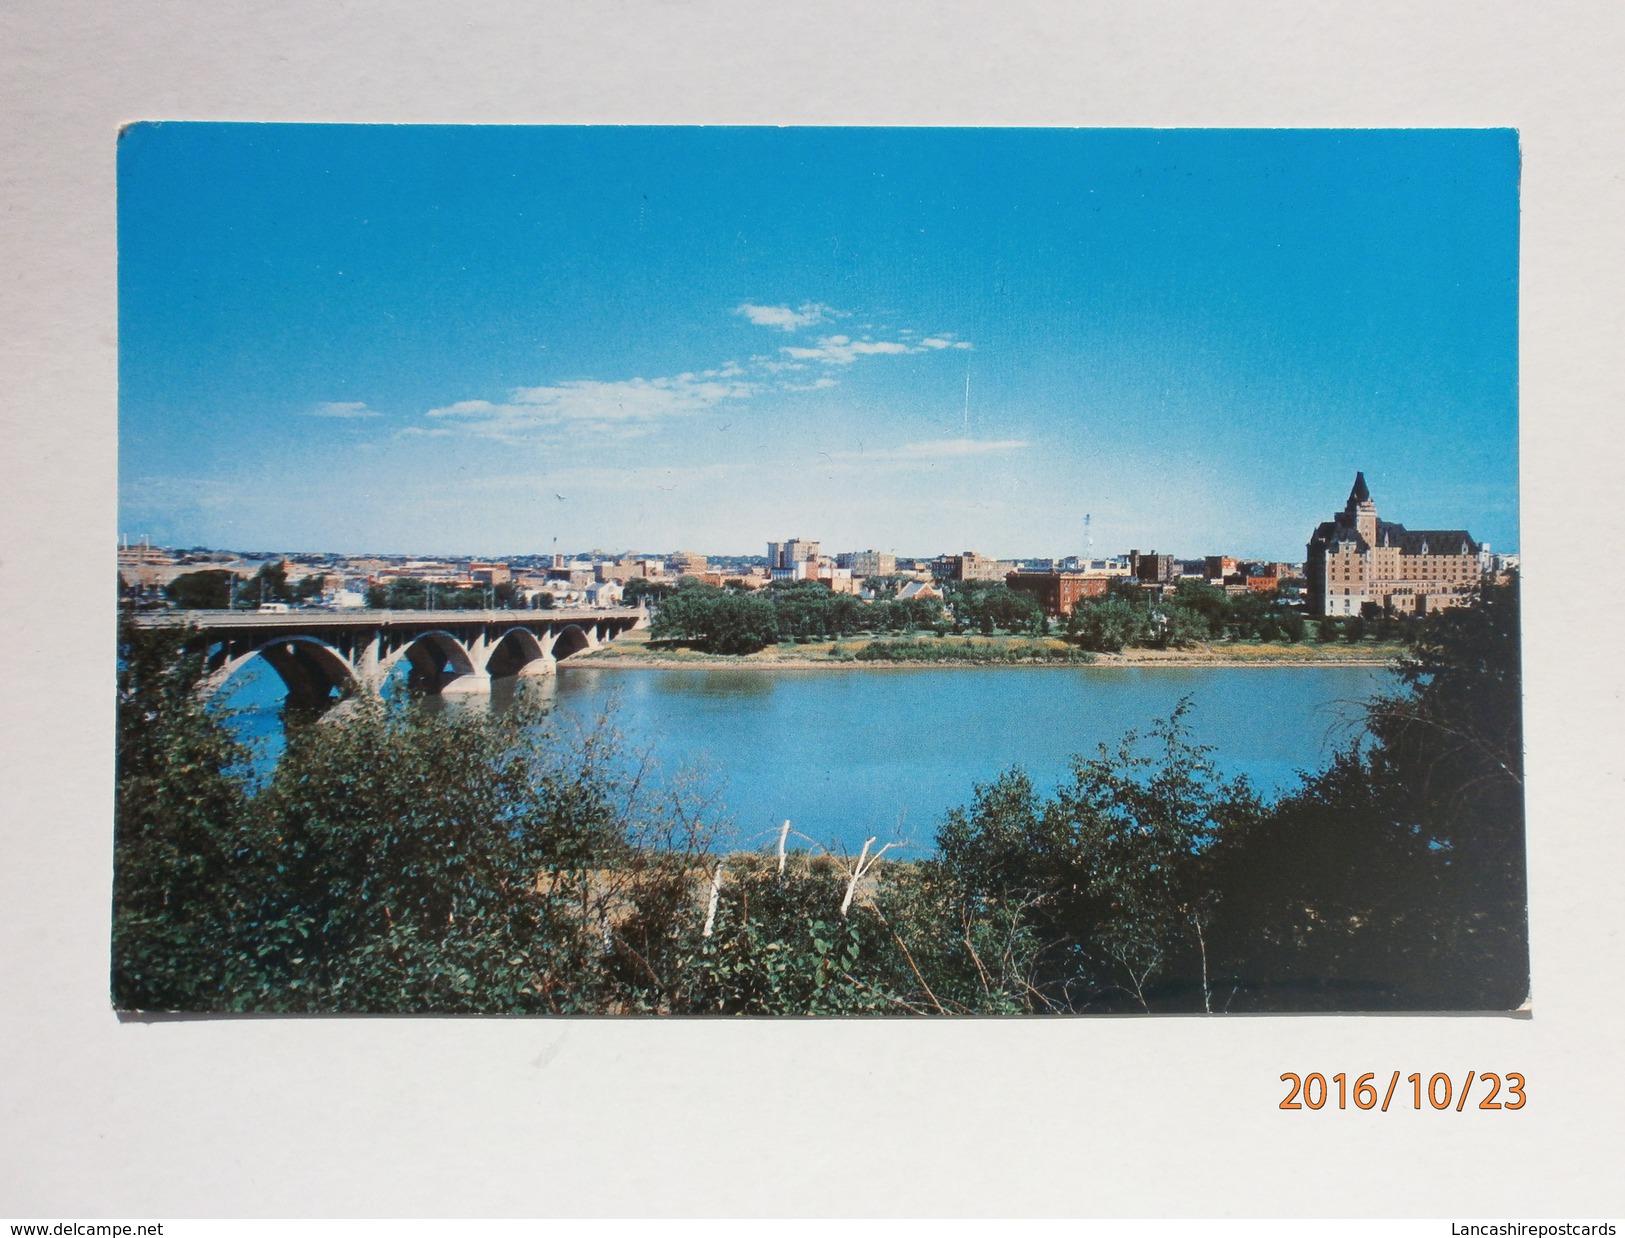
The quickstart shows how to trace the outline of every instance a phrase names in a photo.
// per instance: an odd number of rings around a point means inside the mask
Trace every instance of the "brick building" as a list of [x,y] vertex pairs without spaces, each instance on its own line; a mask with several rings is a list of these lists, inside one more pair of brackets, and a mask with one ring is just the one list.
[[1052,571],[1048,572],[1010,572],[1004,580],[1010,589],[1034,598],[1048,617],[1063,617],[1068,616],[1081,599],[1104,596],[1108,591],[1111,577],[1103,574],[1088,574],[1081,572]]
[[970,581],[1003,581],[1014,568],[1014,564],[987,557],[972,551],[966,551],[958,555],[942,555],[932,562],[931,569],[934,577],[939,580]]

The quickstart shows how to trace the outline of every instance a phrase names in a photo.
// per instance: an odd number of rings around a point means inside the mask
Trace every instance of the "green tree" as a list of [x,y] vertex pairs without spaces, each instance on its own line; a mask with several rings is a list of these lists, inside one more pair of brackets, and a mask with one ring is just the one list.
[[575,734],[560,731],[533,701],[501,714],[356,698],[325,722],[290,726],[286,749],[263,787],[249,778],[247,754],[197,700],[201,656],[189,634],[143,633],[127,628],[121,634],[112,984],[116,1005],[131,1009],[333,1011],[603,1011],[626,999],[616,984],[616,962],[630,946],[616,933],[629,908],[667,909],[706,844],[702,810],[679,790],[650,797],[648,772],[626,752],[606,720]]
[[523,706],[501,715],[360,700],[342,721],[296,728],[267,786],[252,802],[252,835],[259,840],[261,880],[245,893],[258,928],[252,948],[261,968],[259,987],[240,996],[256,1008],[387,1011],[592,1010],[603,1001],[599,933],[607,890],[592,883],[591,871],[627,860],[629,822],[617,806],[613,747],[592,734],[567,751],[555,742],[540,712]]
[[1204,616],[1173,601],[1161,603],[1153,610],[1141,640],[1158,648],[1177,648],[1186,646],[1206,638],[1209,632],[1208,623]]
[[1222,847],[1217,879],[1227,892],[1218,932],[1242,1009],[1513,1009],[1528,993],[1518,596],[1516,582],[1486,589],[1476,604],[1428,617],[1413,630],[1410,650],[1398,666],[1403,689],[1370,704],[1364,738],[1276,805],[1254,830]]
[[673,586],[664,582],[655,581],[642,577],[634,577],[626,582],[623,591],[623,602],[630,606],[645,602],[652,606],[658,605],[673,592]]
[[208,569],[178,575],[164,587],[164,593],[175,606],[185,609],[222,609],[230,607],[235,576],[232,572],[221,569]]
[[117,660],[115,839],[111,977],[114,1004],[122,1009],[171,1010],[218,1009],[228,1001],[239,973],[229,965],[232,942],[239,931],[239,907],[224,877],[236,867],[243,849],[242,821],[247,799],[250,754],[202,704],[197,691],[204,670],[201,652],[183,631],[139,631],[126,618],[119,628]]
[[1144,610],[1125,598],[1110,596],[1078,604],[1068,617],[1066,631],[1068,639],[1085,650],[1113,653],[1120,652],[1127,645],[1138,642],[1146,632],[1148,617]]
[[709,585],[695,584],[677,589],[661,606],[651,623],[650,632],[655,639],[689,642],[705,652],[735,655],[754,653],[781,638],[774,603],[762,597],[741,595]]
[[262,564],[255,574],[238,585],[234,597],[235,604],[251,607],[263,602],[288,603],[296,600],[289,586],[286,561],[279,560]]
[[1185,611],[1202,617],[1205,630],[1200,633],[1199,639],[1218,638],[1224,635],[1233,605],[1223,589],[1214,587],[1200,581],[1182,580],[1177,586],[1173,601]]
[[1192,743],[1185,722],[1190,703],[1182,701],[1171,717],[1151,728],[1148,753],[1135,733],[1091,759],[1075,759],[1071,777],[1047,800],[1038,797],[1026,775],[1014,770],[989,786],[978,786],[971,808],[951,810],[937,838],[942,864],[979,911],[1019,908],[1038,945],[1035,984],[1056,1009],[1211,1009],[1213,994],[1206,935],[1219,897],[1209,871],[1214,844],[1227,833],[1248,831],[1261,807],[1246,781],[1221,778],[1205,747]]

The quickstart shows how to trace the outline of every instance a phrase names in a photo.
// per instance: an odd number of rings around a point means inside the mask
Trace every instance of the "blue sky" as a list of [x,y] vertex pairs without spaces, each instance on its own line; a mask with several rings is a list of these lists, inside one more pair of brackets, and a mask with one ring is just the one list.
[[1415,527],[1465,527],[1500,550],[1517,549],[1517,142],[1513,131],[1340,131],[517,128],[162,124],[130,127],[119,140],[120,530],[164,544],[244,549],[506,554],[588,548],[761,553],[767,539],[817,537],[827,548],[1035,555],[1082,553],[1087,512],[1096,555],[1140,549],[1300,558],[1312,526],[1342,505],[1356,469],[1364,469],[1382,516]]

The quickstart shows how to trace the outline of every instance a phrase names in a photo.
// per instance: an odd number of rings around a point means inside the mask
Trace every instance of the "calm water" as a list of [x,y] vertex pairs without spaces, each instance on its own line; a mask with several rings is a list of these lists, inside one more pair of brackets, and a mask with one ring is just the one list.
[[[855,850],[870,835],[910,842],[905,855],[929,853],[936,827],[947,808],[970,801],[974,786],[1020,764],[1042,790],[1051,788],[1066,774],[1069,758],[1167,715],[1187,695],[1195,706],[1187,719],[1196,741],[1215,746],[1214,759],[1228,774],[1244,774],[1266,792],[1292,785],[1297,770],[1315,768],[1353,735],[1363,701],[1393,684],[1388,672],[1378,667],[1012,668],[803,671],[614,670],[579,667],[562,669],[552,690],[562,712],[590,721],[615,697],[618,727],[635,746],[651,751],[663,770],[699,767],[732,816],[730,844],[751,848],[776,840],[778,824],[788,817],[796,830],[828,844]],[[278,694],[274,672],[249,675],[234,701],[250,708],[238,725],[274,751]]]
[[1168,715],[1184,695],[1194,703],[1188,721],[1197,742],[1214,745],[1214,759],[1227,773],[1247,775],[1262,790],[1290,786],[1297,770],[1320,766],[1334,747],[1349,740],[1363,701],[1392,683],[1388,672],[1377,667],[1251,668],[1003,668],[852,671],[619,671],[581,667],[559,673],[560,708],[586,718],[613,694],[618,696],[619,726],[635,742],[652,750],[663,765],[698,765],[709,771],[734,818],[735,841],[744,847],[775,841],[780,821],[813,838],[855,850],[869,836],[910,841],[910,855],[930,852],[937,824],[948,807],[969,802],[975,786],[1018,764],[1046,791],[1066,774],[1070,758]]

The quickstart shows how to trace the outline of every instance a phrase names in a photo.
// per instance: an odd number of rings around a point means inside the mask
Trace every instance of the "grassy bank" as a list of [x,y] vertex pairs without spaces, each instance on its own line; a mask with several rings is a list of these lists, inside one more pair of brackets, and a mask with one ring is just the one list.
[[1089,654],[1059,639],[1018,636],[865,636],[772,645],[754,654],[739,656],[706,654],[674,642],[651,640],[646,630],[629,633],[592,653],[572,657],[571,664],[620,667],[744,667],[874,668],[888,666],[1061,665],[1285,665],[1380,664],[1393,661],[1404,648],[1397,642],[1288,643],[1247,641],[1201,643],[1179,650],[1129,649],[1117,654]]

